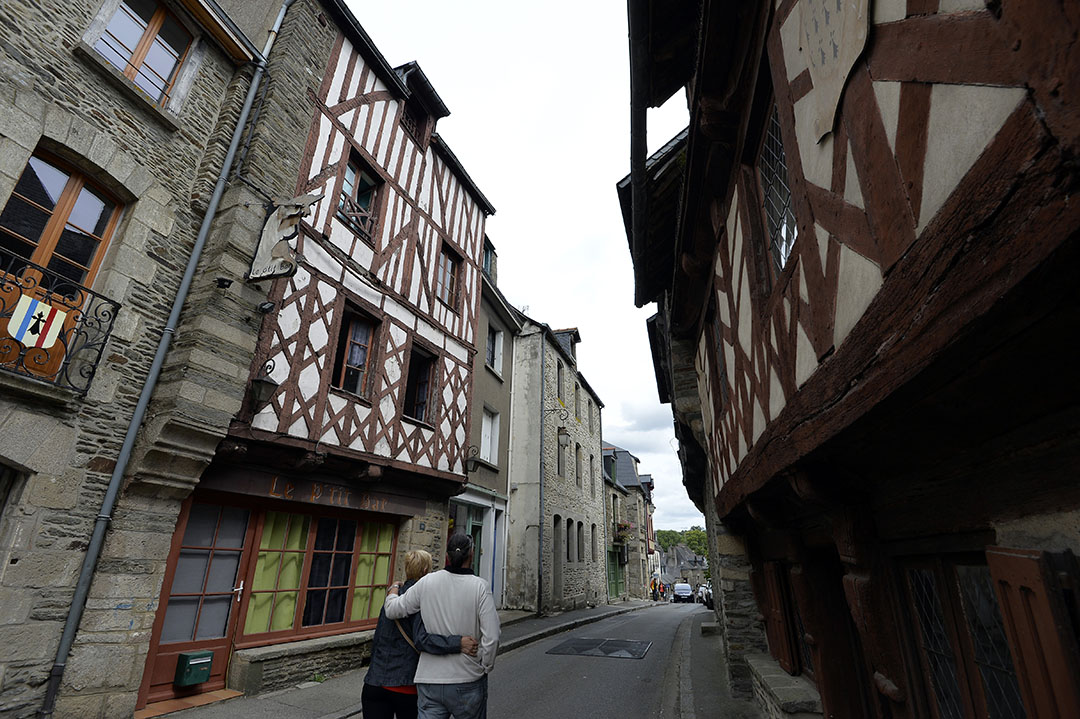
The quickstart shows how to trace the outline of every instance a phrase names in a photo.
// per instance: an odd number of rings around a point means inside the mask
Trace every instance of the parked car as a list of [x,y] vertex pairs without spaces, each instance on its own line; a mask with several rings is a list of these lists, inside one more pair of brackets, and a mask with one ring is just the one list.
[[679,602],[692,603],[695,601],[693,591],[691,587],[688,583],[675,583],[673,590],[673,602]]

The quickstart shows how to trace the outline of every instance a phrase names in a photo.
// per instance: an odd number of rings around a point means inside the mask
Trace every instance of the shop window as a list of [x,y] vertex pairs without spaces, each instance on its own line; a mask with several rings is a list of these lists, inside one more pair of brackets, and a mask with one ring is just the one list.
[[[38,283],[47,288],[70,282],[80,285],[91,285],[121,213],[121,206],[86,177],[45,155],[36,154],[29,160],[0,216],[0,271],[18,276],[30,271],[38,276]],[[21,259],[45,268],[44,273],[29,268]]]
[[444,244],[440,251],[437,264],[436,275],[436,295],[440,301],[452,308],[456,306],[460,276],[461,258],[449,246]]
[[270,511],[263,516],[258,543],[258,550],[244,622],[244,634],[249,636],[278,632],[308,633],[326,625],[366,622],[378,616],[389,580],[394,538],[394,525],[379,523],[358,523],[354,520]]
[[1009,718],[1026,716],[1007,637],[989,569],[986,565],[945,559],[933,559],[909,564],[904,571],[909,604],[913,612],[920,663],[928,697],[938,719],[976,715]]
[[345,167],[340,186],[338,207],[336,216],[347,228],[370,244],[374,243],[376,220],[377,197],[381,183],[377,179],[377,175],[371,171],[357,157],[351,157]]
[[367,396],[370,381],[371,369],[374,364],[372,352],[377,326],[374,320],[364,314],[354,311],[347,311],[343,320],[333,372],[333,386],[358,396]]
[[496,465],[498,464],[498,457],[500,422],[500,414],[485,407],[483,411],[481,432],[480,459]]
[[501,374],[502,370],[503,356],[503,341],[504,333],[489,323],[487,334],[487,340],[485,362],[486,366],[493,370],[497,373]]
[[179,71],[191,47],[193,38],[177,17],[162,4],[153,0],[123,0],[115,10],[101,35],[93,45],[99,55],[116,68],[155,103],[165,104],[175,83]]
[[404,412],[406,416],[421,422],[430,422],[430,408],[429,404],[431,384],[435,366],[435,356],[420,348],[414,346],[410,355],[404,403]]

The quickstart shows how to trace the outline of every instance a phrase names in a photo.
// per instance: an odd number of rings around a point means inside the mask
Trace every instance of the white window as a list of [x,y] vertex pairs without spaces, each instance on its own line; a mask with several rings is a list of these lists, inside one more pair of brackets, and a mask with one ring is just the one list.
[[485,407],[483,411],[480,448],[480,459],[498,465],[499,426],[500,420],[500,414]]
[[502,370],[503,356],[503,341],[504,333],[489,324],[487,336],[487,342],[485,364],[497,373],[501,374]]

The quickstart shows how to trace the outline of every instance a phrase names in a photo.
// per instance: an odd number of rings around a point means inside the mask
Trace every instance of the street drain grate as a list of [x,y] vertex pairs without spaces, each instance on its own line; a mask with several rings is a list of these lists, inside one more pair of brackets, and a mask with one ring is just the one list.
[[592,656],[637,659],[643,658],[651,646],[651,642],[635,640],[577,638],[570,639],[547,651],[546,654]]

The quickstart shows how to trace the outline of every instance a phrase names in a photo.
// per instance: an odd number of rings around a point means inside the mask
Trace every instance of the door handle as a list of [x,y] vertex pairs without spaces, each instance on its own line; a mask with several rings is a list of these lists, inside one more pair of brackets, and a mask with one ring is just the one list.
[[236,600],[238,604],[240,602],[244,584],[243,580],[240,580],[239,586],[235,587],[232,591],[236,596]]

